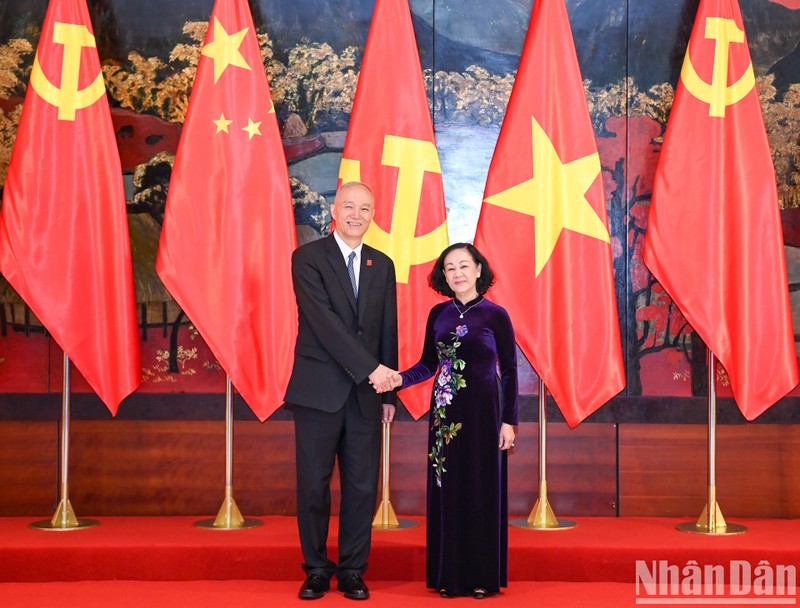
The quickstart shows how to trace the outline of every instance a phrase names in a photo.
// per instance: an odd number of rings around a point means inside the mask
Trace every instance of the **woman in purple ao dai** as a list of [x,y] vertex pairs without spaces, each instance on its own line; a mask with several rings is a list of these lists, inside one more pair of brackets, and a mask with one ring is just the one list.
[[485,257],[470,243],[457,243],[443,250],[429,278],[431,288],[454,299],[433,306],[429,314],[422,354],[419,363],[395,376],[394,385],[406,387],[423,381],[435,375],[430,414],[427,490],[427,586],[446,596],[471,596],[481,599],[507,586],[508,526],[507,489],[507,453],[514,444],[515,426],[518,422],[516,349],[513,327],[505,309],[484,297],[495,279]]

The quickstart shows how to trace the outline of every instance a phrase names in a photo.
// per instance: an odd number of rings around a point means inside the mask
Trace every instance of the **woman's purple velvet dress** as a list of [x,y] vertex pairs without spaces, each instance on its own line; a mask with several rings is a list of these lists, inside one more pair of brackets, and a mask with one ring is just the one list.
[[507,502],[507,452],[498,449],[501,422],[516,425],[518,421],[516,349],[511,321],[505,309],[480,297],[464,304],[452,300],[434,306],[429,314],[422,356],[418,363],[402,373],[404,387],[416,384],[436,374],[431,404],[428,450],[427,507],[427,586],[450,595],[471,595],[476,587],[495,593],[507,585],[508,525]]

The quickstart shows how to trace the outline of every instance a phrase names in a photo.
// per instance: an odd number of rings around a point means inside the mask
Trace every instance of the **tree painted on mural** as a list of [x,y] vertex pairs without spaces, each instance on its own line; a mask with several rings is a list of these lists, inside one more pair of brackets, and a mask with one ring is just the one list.
[[777,178],[779,200],[782,209],[796,208],[800,207],[800,84],[792,84],[779,100],[774,83],[774,75],[770,74],[764,77],[757,78],[757,85]]
[[664,356],[671,359],[671,369],[679,369],[678,360],[689,356],[691,329],[669,296],[642,263],[642,249],[646,227],[648,209],[666,116],[672,101],[673,89],[668,85],[661,85],[644,92],[638,89],[631,78],[606,89],[596,90],[587,82],[587,101],[598,138],[598,148],[602,164],[616,281],[617,302],[620,309],[620,328],[626,349],[627,377],[627,394],[642,395],[642,360],[649,355]]
[[[24,95],[32,64],[33,52],[33,45],[27,39],[12,39],[7,44],[0,46],[0,100],[21,99]],[[5,104],[0,103],[0,190],[4,183],[21,114],[21,105]]]
[[[691,350],[691,328],[663,288],[648,271],[642,260],[642,249],[646,230],[649,204],[662,133],[662,126],[654,117],[643,115],[629,118],[611,117],[605,122],[605,129],[611,137],[601,137],[598,141],[603,166],[606,191],[609,198],[609,218],[615,269],[618,303],[625,307],[621,314],[623,335],[627,337],[627,391],[632,395],[642,394],[642,358],[660,353],[672,361],[671,369],[679,369],[679,359],[689,357]],[[640,162],[625,162],[625,145],[641,151]],[[675,381],[689,378],[674,377]]]
[[[505,110],[514,82],[514,74],[497,75],[492,73],[484,67],[472,65],[463,72],[452,72],[440,71],[435,73],[433,92],[433,106],[435,114],[450,122],[465,124],[476,124],[482,126],[501,126],[505,114]],[[428,71],[426,80],[430,81],[430,75]]]
[[346,129],[349,119],[358,78],[358,71],[356,67],[360,50],[353,46],[347,47],[338,55],[328,43],[303,42],[290,50],[288,54],[288,61],[285,71],[271,81],[273,93],[281,100],[275,103],[284,107],[280,114],[294,113],[302,119],[307,128],[314,126],[323,130]]

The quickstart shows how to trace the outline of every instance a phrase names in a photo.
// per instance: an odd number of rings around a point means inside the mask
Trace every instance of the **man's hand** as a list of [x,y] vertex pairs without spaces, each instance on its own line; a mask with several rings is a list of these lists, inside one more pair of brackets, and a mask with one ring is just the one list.
[[379,394],[393,390],[394,384],[392,380],[393,375],[397,375],[397,372],[381,364],[369,375],[369,382]]
[[396,411],[396,407],[391,404],[382,404],[383,412],[382,421],[384,424],[388,424],[393,421]]

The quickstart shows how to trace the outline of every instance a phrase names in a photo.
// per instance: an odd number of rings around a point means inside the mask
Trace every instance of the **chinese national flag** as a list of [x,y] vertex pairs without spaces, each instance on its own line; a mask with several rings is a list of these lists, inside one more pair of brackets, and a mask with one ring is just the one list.
[[536,0],[516,78],[489,171],[475,239],[476,246],[488,256],[498,280],[489,295],[508,310],[514,324],[518,345],[550,391],[570,427],[574,427],[624,388],[625,378],[621,349],[607,217],[599,157],[588,112],[571,30],[563,0]]
[[291,279],[291,254],[297,245],[291,193],[285,157],[256,34],[247,0],[216,0],[202,50],[171,178],[156,267],[163,282],[198,330],[240,394],[262,422],[282,404],[282,396],[290,373],[297,318]]
[[735,400],[748,421],[757,417],[798,383],[797,367],[775,176],[739,6],[732,0],[701,0],[678,84],[655,179],[644,249],[644,261],[680,308],[687,320],[727,370]]
[[[427,278],[438,255],[449,245],[441,170],[409,7],[406,0],[377,0],[371,23],[340,170],[341,183],[360,181],[366,183],[375,194],[375,218],[364,241],[389,255],[395,264],[397,280],[399,336],[399,366],[404,369],[416,363],[421,355],[426,321],[430,308],[443,299],[429,287]],[[400,391],[402,402],[415,419],[421,417],[430,406],[431,385],[431,381]]]
[[141,369],[134,286],[122,170],[92,27],[85,0],[51,0],[46,14],[7,177],[0,216],[0,270],[115,416],[121,401],[141,384]]

